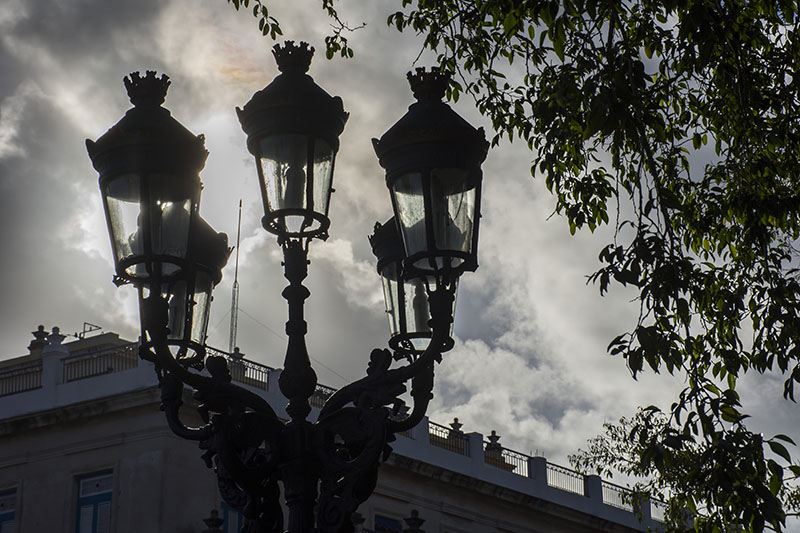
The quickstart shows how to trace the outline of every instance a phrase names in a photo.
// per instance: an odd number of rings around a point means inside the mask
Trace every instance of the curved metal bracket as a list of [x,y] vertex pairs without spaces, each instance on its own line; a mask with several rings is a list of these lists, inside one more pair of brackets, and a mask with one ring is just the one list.
[[161,408],[165,413],[168,424],[173,433],[182,438],[189,440],[201,441],[210,438],[214,431],[212,425],[208,424],[197,428],[188,427],[181,421],[179,411],[182,404],[183,383],[173,375],[167,374],[160,378],[161,398]]
[[[350,516],[375,488],[379,463],[388,457],[396,433],[416,426],[423,418],[432,397],[435,363],[441,360],[441,354],[453,346],[449,335],[453,297],[452,285],[438,284],[429,293],[432,336],[428,347],[417,359],[395,369],[390,368],[394,359],[389,349],[372,350],[366,376],[334,393],[325,404],[315,424],[307,422],[308,398],[317,384],[304,343],[305,327],[301,306],[309,293],[301,283],[306,274],[307,250],[300,243],[284,242],[286,276],[290,283],[284,294],[289,302],[290,319],[286,326],[290,344],[280,382],[281,390],[289,400],[290,423],[284,425],[264,397],[233,384],[226,359],[217,355],[206,357],[205,365],[210,375],[196,373],[174,358],[167,341],[167,303],[157,294],[142,301],[142,322],[149,340],[141,348],[141,356],[155,362],[162,392],[162,404],[170,429],[180,437],[199,442],[207,466],[215,468],[222,497],[246,516],[245,533],[278,533],[283,531],[283,515],[279,501],[278,481],[282,482],[289,511],[289,532],[351,533]],[[179,418],[184,385],[192,386],[204,426],[188,427]],[[408,380],[412,382],[413,411],[403,420],[394,419]],[[316,504],[316,526],[312,516]]]
[[[162,395],[162,406],[170,429],[179,437],[199,442],[207,466],[215,469],[221,494],[229,504],[238,509],[245,515],[248,525],[246,529],[255,533],[277,533],[283,531],[283,518],[279,500],[278,478],[279,440],[284,427],[274,410],[264,398],[232,383],[226,359],[219,356],[206,357],[206,364],[210,377],[191,372],[173,357],[167,339],[165,301],[159,297],[150,297],[143,303],[142,320],[151,341],[141,347],[142,355],[156,363]],[[194,388],[194,396],[199,402],[198,411],[206,424],[196,428],[186,426],[179,417],[184,384]]]
[[357,405],[363,404],[369,398],[374,406],[391,404],[397,402],[397,396],[406,390],[404,383],[412,379],[412,396],[416,402],[413,414],[420,421],[429,403],[433,384],[433,367],[435,362],[441,361],[441,354],[453,345],[449,334],[454,288],[449,288],[440,288],[430,293],[429,297],[432,317],[430,323],[432,330],[431,340],[427,348],[416,360],[396,369],[389,369],[393,358],[388,350],[373,350],[371,355],[366,377],[342,388],[331,396],[322,408],[319,419],[323,420],[332,413],[350,403]]
[[381,456],[387,454],[387,439],[386,422],[389,414],[387,409],[368,409],[356,407],[348,407],[337,411],[314,426],[314,449],[319,456],[321,467],[321,487],[317,517],[317,528],[320,533],[342,533],[352,529],[349,519],[358,506],[371,495],[377,482],[377,472]]

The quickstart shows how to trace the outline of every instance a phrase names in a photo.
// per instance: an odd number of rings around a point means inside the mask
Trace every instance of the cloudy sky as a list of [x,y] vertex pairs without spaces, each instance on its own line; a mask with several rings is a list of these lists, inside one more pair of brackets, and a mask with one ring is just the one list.
[[[130,108],[121,79],[131,71],[155,70],[168,74],[172,81],[165,105],[191,132],[205,134],[210,156],[202,175],[204,186],[201,213],[214,227],[235,239],[238,201],[244,202],[239,280],[241,287],[238,344],[250,359],[273,366],[282,365],[286,306],[279,293],[285,285],[275,238],[260,228],[261,208],[254,167],[234,111],[277,74],[270,46],[247,11],[238,13],[223,0],[74,0],[4,0],[0,6],[0,222],[2,315],[0,319],[0,359],[23,355],[37,324],[79,332],[86,321],[135,340],[138,320],[134,290],[112,285],[112,262],[95,172],[85,151],[85,138],[97,139]],[[554,203],[541,180],[530,178],[531,153],[520,143],[492,149],[484,166],[484,201],[478,271],[462,278],[455,325],[456,347],[439,367],[431,419],[445,424],[457,415],[467,431],[498,432],[506,446],[526,453],[536,451],[559,463],[601,430],[602,422],[633,413],[638,405],[657,404],[667,409],[681,379],[645,374],[634,382],[621,359],[609,357],[604,350],[611,338],[633,326],[637,307],[632,293],[617,289],[605,298],[585,282],[609,233],[600,230],[571,237],[563,220],[551,215]],[[316,1],[294,2],[291,8],[274,6],[287,38],[308,41],[319,50],[310,73],[330,94],[341,95],[351,116],[341,140],[332,199],[330,240],[312,244],[307,310],[310,352],[321,383],[338,388],[363,375],[370,349],[385,345],[388,333],[379,281],[367,240],[374,224],[391,216],[388,193],[370,142],[401,117],[412,100],[404,75],[410,68],[430,64],[413,35],[399,35],[385,27],[385,17],[398,6],[390,0],[366,0],[342,5],[343,15],[352,25],[368,24],[350,36],[356,59],[327,61],[321,53],[329,26]],[[754,424],[769,434],[797,426],[796,410],[780,399],[780,378],[747,381],[742,393],[756,413]],[[208,343],[227,349],[233,260],[217,290]],[[464,98],[454,108],[475,125],[490,126]]]

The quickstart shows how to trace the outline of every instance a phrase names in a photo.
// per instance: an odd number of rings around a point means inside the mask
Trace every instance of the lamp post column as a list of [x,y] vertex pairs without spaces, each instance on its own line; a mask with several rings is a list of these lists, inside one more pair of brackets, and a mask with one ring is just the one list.
[[265,213],[262,223],[267,230],[277,235],[284,255],[284,274],[289,283],[282,293],[288,304],[288,320],[286,327],[288,342],[283,371],[279,379],[279,388],[288,401],[287,410],[290,420],[280,434],[279,465],[286,503],[289,509],[288,528],[289,533],[311,533],[315,531],[314,514],[321,471],[319,453],[313,446],[314,427],[307,419],[311,410],[309,399],[316,391],[317,377],[311,366],[305,340],[307,325],[304,319],[304,303],[311,293],[302,284],[307,275],[309,242],[315,238],[325,239],[330,222],[327,216],[335,157],[347,116],[341,98],[329,95],[307,74],[314,51],[307,43],[287,41],[283,46],[277,45],[272,49],[280,74],[236,112],[248,137],[248,150],[255,156]]
[[290,240],[283,245],[284,259],[284,275],[290,284],[284,290],[282,294],[288,303],[289,319],[286,324],[288,342],[283,371],[279,379],[279,386],[282,393],[289,401],[287,411],[291,420],[290,424],[299,424],[305,421],[310,411],[309,398],[314,393],[317,383],[317,377],[311,365],[305,342],[307,324],[304,319],[304,303],[310,294],[309,290],[301,283],[307,276],[307,251],[300,241]]
[[281,471],[284,484],[286,502],[289,509],[288,532],[293,533],[309,533],[314,531],[314,511],[318,490],[319,468],[316,457],[311,448],[311,437],[312,425],[306,418],[311,410],[309,399],[316,389],[317,377],[311,365],[305,342],[307,324],[304,319],[304,303],[310,294],[309,290],[301,284],[307,275],[307,251],[301,240],[289,240],[283,244],[284,260],[284,274],[289,283],[282,293],[288,303],[289,317],[286,326],[288,342],[284,368],[279,378],[279,386],[282,393],[289,401],[287,408],[290,420],[282,434],[281,448],[282,452]]
[[319,470],[315,457],[310,453],[310,444],[311,425],[307,422],[300,424],[289,423],[282,436],[281,449],[284,455],[281,465],[281,472],[284,488],[284,496],[289,511],[287,533],[313,533],[315,529],[314,508],[316,503],[318,490]]

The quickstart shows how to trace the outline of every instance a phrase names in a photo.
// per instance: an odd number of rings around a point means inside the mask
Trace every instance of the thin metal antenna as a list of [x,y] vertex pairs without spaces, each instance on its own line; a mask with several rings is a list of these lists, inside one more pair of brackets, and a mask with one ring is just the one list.
[[83,322],[83,328],[82,332],[77,332],[71,335],[79,339],[83,339],[90,333],[103,329],[102,326],[97,325],[87,322]]
[[238,326],[238,311],[239,289],[238,277],[239,255],[241,229],[242,207],[242,200],[240,199],[239,203],[238,224],[236,246],[235,273],[232,291],[232,300],[230,313],[231,319],[230,325],[229,352],[233,353],[236,347],[237,332]]

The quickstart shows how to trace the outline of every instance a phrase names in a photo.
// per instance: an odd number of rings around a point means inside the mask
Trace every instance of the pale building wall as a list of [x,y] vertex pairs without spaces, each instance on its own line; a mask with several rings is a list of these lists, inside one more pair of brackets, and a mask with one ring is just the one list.
[[18,532],[49,532],[74,531],[77,517],[78,479],[83,475],[112,470],[114,477],[112,508],[113,531],[121,533],[164,532],[188,533],[197,531],[210,510],[219,505],[213,473],[201,462],[197,445],[174,436],[168,428],[159,407],[159,389],[151,387],[92,402],[74,405],[0,422],[0,489],[16,488],[17,492],[17,516]]
[[[78,477],[103,471],[113,471],[112,531],[119,533],[190,533],[203,531],[202,519],[221,504],[213,472],[205,467],[198,444],[173,436],[159,407],[160,394],[152,364],[139,360],[129,348],[121,358],[94,351],[90,339],[63,345],[55,334],[54,342],[20,361],[29,367],[31,360],[41,360],[41,385],[22,391],[6,388],[0,400],[0,493],[15,488],[17,531],[27,533],[74,531],[77,519]],[[379,470],[378,486],[373,496],[359,508],[365,532],[374,528],[376,514],[402,521],[415,508],[426,522],[422,529],[427,533],[572,533],[645,531],[660,525],[650,519],[642,525],[631,512],[605,503],[601,479],[572,473],[577,489],[568,490],[548,483],[549,464],[543,457],[526,457],[524,467],[508,467],[499,451],[485,452],[483,434],[456,432],[465,443],[464,454],[444,449],[426,419],[406,436],[399,436],[392,444],[395,452]],[[278,370],[253,367],[247,377],[240,361],[240,380],[255,386],[247,388],[266,397],[282,417],[286,401],[277,388]],[[93,362],[65,380],[67,366],[76,360],[75,348],[80,346],[79,361],[88,349]],[[184,416],[188,425],[201,424],[191,405],[191,395],[186,390]],[[0,369],[0,383],[14,384],[13,364]],[[116,337],[99,336],[99,347],[125,343]],[[320,399],[331,391],[321,388]]]

